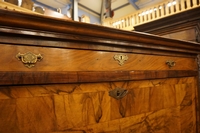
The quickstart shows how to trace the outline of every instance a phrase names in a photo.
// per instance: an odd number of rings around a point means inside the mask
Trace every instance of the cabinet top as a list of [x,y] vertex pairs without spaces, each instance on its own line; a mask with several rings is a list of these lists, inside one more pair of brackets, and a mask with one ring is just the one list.
[[[140,32],[132,31],[126,31],[98,25],[90,24],[57,18],[50,17],[37,14],[32,14],[23,12],[0,9],[0,33],[4,33],[3,36],[8,35],[24,37],[31,37],[37,39],[47,39],[51,41],[56,41],[69,42],[75,43],[80,46],[70,45],[67,46],[69,48],[74,48],[111,51],[128,52],[138,53],[157,54],[182,55],[191,56],[195,56],[200,53],[200,47],[199,43],[192,42],[173,39],[158,36]],[[66,46],[62,46],[55,43],[55,45],[50,47],[66,47]],[[48,47],[48,43],[44,45]],[[9,43],[9,39],[7,43]]]

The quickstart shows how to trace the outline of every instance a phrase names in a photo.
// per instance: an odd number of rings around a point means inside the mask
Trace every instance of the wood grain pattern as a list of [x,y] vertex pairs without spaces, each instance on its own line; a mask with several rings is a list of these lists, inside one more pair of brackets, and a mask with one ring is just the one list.
[[[2,56],[0,64],[0,133],[143,133],[195,133],[199,131],[199,118],[197,100],[198,96],[197,85],[198,72],[196,57],[200,49],[199,44],[185,41],[163,38],[152,35],[141,33],[116,30],[111,28],[81,23],[34,14],[16,12],[0,9],[0,41],[1,47],[0,51]],[[44,58],[41,62],[37,62],[36,66],[31,69],[26,68],[22,62],[18,61],[15,56],[18,52],[22,53],[31,52],[35,54],[41,53]],[[109,96],[109,91],[114,90],[116,88],[124,88],[129,92],[124,98],[117,100]],[[129,58],[122,67],[113,58],[114,54],[127,54]],[[175,67],[170,68],[165,64],[166,60],[173,60],[177,63]]]
[[[57,34],[61,34],[66,37],[65,41],[75,41],[78,43],[85,42],[90,43],[94,42],[98,45],[103,45],[117,47],[124,46],[137,49],[144,50],[148,49],[163,52],[175,52],[185,54],[198,54],[200,49],[198,43],[195,43],[178,40],[169,39],[142,33],[133,32],[129,32],[105,27],[94,25],[69,21],[63,19],[53,18],[45,16],[34,14],[18,12],[14,12],[2,9],[0,12],[0,19],[1,27],[7,27],[7,29],[22,29],[15,32],[16,35],[25,37],[29,36],[34,37],[48,38],[46,32],[52,32]],[[62,41],[59,37],[53,36],[56,34],[51,34],[50,38],[52,38]],[[55,44],[54,46],[59,46],[59,44]],[[7,31],[2,31],[0,32],[4,33]],[[31,30],[33,34],[29,34]],[[48,46],[48,44],[45,45]]]
[[[167,17],[159,20],[153,21],[149,23],[143,24],[135,27],[133,28],[137,31],[153,34],[170,38],[174,38],[184,40],[198,42],[197,36],[199,33],[199,19],[200,19],[199,15],[200,11],[199,8],[196,8],[196,9],[188,11],[189,12],[182,12],[182,13]],[[187,20],[189,21],[184,21]]]
[[[86,38],[79,35],[73,36],[75,35],[69,34],[61,34],[49,32],[33,31],[23,29],[24,32],[22,34],[38,35],[39,34],[43,36],[35,36],[34,38],[31,36],[22,36],[24,35],[16,36],[12,36],[12,39],[10,39],[9,31],[15,34],[18,34],[19,29],[9,29],[2,27],[0,27],[0,38],[1,38],[0,42],[3,44],[11,44],[15,46],[17,45],[15,44],[19,44],[23,46],[28,46],[47,47],[62,48],[66,49],[66,48],[83,50],[87,49],[88,50],[94,50],[115,52],[126,53],[137,53],[141,54],[158,55],[172,56],[179,57],[190,57],[195,58],[197,54],[191,53],[192,52],[187,50],[187,52],[180,51],[180,48],[170,48],[166,49],[171,51],[160,50],[154,49],[148,49],[149,45],[150,44],[145,44],[145,50],[142,46],[141,48],[141,43],[135,42],[126,42],[114,41],[110,41],[110,39],[104,38],[104,41],[102,41],[102,38],[88,37]],[[80,46],[78,42],[76,42],[77,38],[81,41],[81,45]],[[163,46],[159,46],[160,49],[165,49],[167,48]],[[158,48],[158,46],[157,45],[153,46],[151,45],[152,48]],[[130,44],[131,45],[136,45],[136,47],[130,47]],[[90,40],[90,42],[86,41]],[[117,45],[116,47],[113,45]],[[125,47],[125,46],[129,46],[129,47]]]
[[48,84],[79,83],[87,83],[109,81],[125,81],[132,80],[153,79],[159,79],[168,78],[197,76],[197,71],[182,70],[176,71],[172,70],[160,71],[139,71],[135,70],[133,71],[110,71],[94,72],[90,71],[82,72],[81,71],[77,72],[59,72],[61,71],[55,72],[44,72],[46,71],[40,72],[1,72],[0,70],[0,76],[1,80],[0,81],[0,85],[17,85],[38,84]]
[[[30,86],[0,86],[0,115],[1,119],[0,124],[0,132],[13,133],[40,133],[44,132],[55,133],[98,133],[102,132],[109,133],[113,132],[125,133],[129,133],[133,132],[137,133],[146,132],[163,132],[178,133],[187,132],[196,133],[196,111],[193,109],[196,108],[196,94],[195,77],[188,77],[184,78],[175,78],[151,80],[119,82],[110,82],[87,84],[74,84]],[[120,100],[116,100],[108,95],[108,91],[117,87],[121,87],[130,90],[127,96]]]
[[[126,70],[124,71],[133,70],[197,70],[197,66],[196,62],[194,58],[187,58],[179,57],[165,56],[147,55],[141,54],[121,53],[128,56],[128,60],[124,62],[124,65],[119,65],[119,62],[114,59],[115,54],[121,54],[117,52],[94,51],[88,50],[58,49],[60,48],[46,48],[38,47],[24,46],[2,45],[0,51],[6,58],[2,58],[0,61],[0,71],[111,71],[115,71]],[[24,64],[15,57],[19,52],[22,54],[29,52],[36,54],[40,54],[44,57],[42,61],[36,63],[35,67],[30,69],[24,66]],[[169,60],[176,62],[176,65],[170,69],[166,63]]]

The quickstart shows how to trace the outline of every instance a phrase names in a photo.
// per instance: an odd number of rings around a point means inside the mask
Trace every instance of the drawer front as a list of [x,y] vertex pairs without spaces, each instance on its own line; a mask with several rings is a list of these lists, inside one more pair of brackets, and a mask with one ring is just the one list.
[[[130,133],[133,131],[139,133],[143,132],[148,133],[150,129],[157,132],[180,133],[190,131],[190,133],[196,133],[196,103],[194,99],[196,98],[196,79],[193,77],[187,77],[185,78],[177,78],[152,80],[117,82],[107,82],[91,84],[72,84],[32,86],[4,86],[0,87],[0,108],[1,112],[0,131],[2,133],[13,133],[13,131],[21,133],[33,132],[46,133],[95,133]],[[109,96],[109,92],[117,88],[123,88],[129,91],[122,99],[118,100]]]
[[[0,61],[0,71],[59,71],[119,71],[123,70],[127,71],[132,70],[197,70],[197,65],[195,59],[193,58],[174,57],[166,56],[147,55],[139,54],[123,53],[111,52],[101,51],[79,50],[70,49],[52,48],[37,47],[29,46],[22,46],[6,45],[2,45],[0,50],[2,57]],[[36,55],[41,54],[42,59],[38,59],[36,63],[30,63],[34,65],[34,67],[29,68],[25,66],[29,63],[22,63],[22,57],[29,52]],[[176,62],[171,67],[165,63],[168,61]],[[15,57],[18,55],[18,58]],[[21,58],[19,58],[20,54]]]

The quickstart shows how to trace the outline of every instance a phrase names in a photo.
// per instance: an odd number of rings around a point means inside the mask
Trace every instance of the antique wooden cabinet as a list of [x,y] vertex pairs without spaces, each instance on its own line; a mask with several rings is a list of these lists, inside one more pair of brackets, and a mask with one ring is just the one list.
[[0,9],[0,51],[1,55],[0,64],[0,133],[194,133],[198,132],[199,123],[198,76],[198,55],[200,52],[200,47],[198,43],[189,42],[177,40],[141,33],[124,31],[100,26],[48,17],[41,15],[25,13]]
[[184,40],[189,41],[200,42],[200,7],[198,8],[192,9],[185,12],[180,13],[160,19],[145,24],[139,25],[133,28],[137,31],[153,34],[165,37],[176,39]]

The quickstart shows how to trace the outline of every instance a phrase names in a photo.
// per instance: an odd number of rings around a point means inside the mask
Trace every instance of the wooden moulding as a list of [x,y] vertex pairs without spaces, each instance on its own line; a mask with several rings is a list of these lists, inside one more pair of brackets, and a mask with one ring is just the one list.
[[82,71],[72,72],[49,72],[45,71],[39,72],[0,72],[0,76],[1,80],[0,81],[0,85],[19,85],[38,84],[55,84],[76,83],[83,83],[102,82],[117,81],[138,80],[159,79],[165,78],[169,78],[188,77],[197,76],[197,71],[187,70],[172,70],[152,71],[148,70],[144,71],[136,70],[138,71],[104,71],[100,72],[90,71],[80,72]]
[[183,12],[170,16],[157,20],[144,24],[136,26],[133,28],[137,31],[149,33],[159,35],[163,35],[178,31],[189,28],[190,27],[196,27],[199,22],[200,18],[199,13],[200,15],[200,7],[189,10],[185,12]]
[[[134,49],[134,52],[139,53],[144,50],[144,51],[148,50],[147,52],[151,51],[168,52],[180,54],[184,54],[191,55],[198,54],[200,50],[199,44],[197,43],[190,42],[172,39],[157,36],[143,33],[129,31],[125,31],[112,28],[95,25],[65,20],[64,19],[54,18],[46,16],[36,15],[38,14],[32,14],[21,12],[16,12],[0,9],[0,34],[9,37],[17,36],[21,38],[35,38],[36,41],[39,37],[40,40],[45,42],[48,41],[58,42],[59,41],[67,43],[77,42],[75,43],[80,44],[84,43],[88,45],[83,48],[78,49],[87,49],[93,46],[95,42],[95,47],[100,48],[97,50],[106,50],[105,47],[109,47],[115,48],[121,48],[126,47],[130,49]],[[55,44],[53,46],[47,43],[42,46],[49,47],[61,47],[62,44],[53,43]],[[43,44],[34,42],[29,45],[40,46]],[[0,39],[0,43],[9,43],[9,41],[1,41]],[[16,42],[10,42],[17,45],[22,43]],[[67,48],[73,47],[72,45]],[[67,46],[62,46],[63,47]]]

